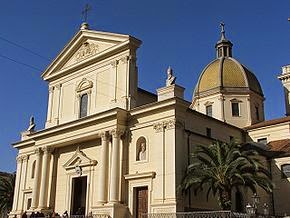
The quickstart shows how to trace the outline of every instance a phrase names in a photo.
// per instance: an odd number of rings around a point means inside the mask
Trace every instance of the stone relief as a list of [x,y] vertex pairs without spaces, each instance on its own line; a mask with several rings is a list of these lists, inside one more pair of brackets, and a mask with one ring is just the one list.
[[99,46],[96,44],[85,42],[81,47],[76,53],[75,55],[75,59],[77,62],[82,60],[95,54],[99,51]]

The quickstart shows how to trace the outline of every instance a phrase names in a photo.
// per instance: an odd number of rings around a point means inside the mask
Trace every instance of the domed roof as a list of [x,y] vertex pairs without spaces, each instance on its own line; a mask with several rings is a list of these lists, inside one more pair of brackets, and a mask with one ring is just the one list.
[[207,93],[213,93],[223,91],[238,92],[249,92],[250,90],[262,96],[263,94],[260,84],[255,75],[246,67],[233,58],[232,57],[232,48],[233,44],[225,37],[224,23],[221,23],[222,30],[221,31],[221,37],[215,46],[216,50],[217,58],[209,64],[206,67],[201,74],[194,93],[194,97]]
[[200,77],[194,93],[195,96],[208,91],[212,90],[212,91],[216,90],[218,91],[222,90],[239,91],[251,90],[262,96],[263,94],[260,84],[257,79],[255,75],[248,69],[243,65],[238,62],[238,61],[231,57],[219,57],[206,66],[202,73]]

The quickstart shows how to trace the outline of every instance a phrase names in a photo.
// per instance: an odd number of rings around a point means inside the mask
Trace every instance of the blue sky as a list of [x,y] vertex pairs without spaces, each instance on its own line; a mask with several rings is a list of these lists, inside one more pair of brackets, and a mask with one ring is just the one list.
[[[38,129],[42,129],[45,123],[47,106],[47,84],[39,77],[50,61],[30,53],[2,39],[6,39],[27,48],[48,59],[52,60],[78,30],[82,20],[81,12],[85,4],[89,3],[93,8],[88,17],[88,21],[92,29],[133,35],[144,42],[138,52],[139,86],[154,93],[157,88],[164,86],[168,64],[172,67],[177,78],[177,83],[186,88],[185,95],[187,100],[191,100],[192,93],[199,75],[204,67],[215,58],[215,44],[219,38],[219,22],[224,21],[226,25],[226,36],[234,43],[233,56],[253,71],[261,83],[266,98],[265,105],[266,118],[271,119],[283,116],[285,112],[282,86],[277,77],[281,72],[281,67],[290,63],[290,24],[287,20],[289,16],[290,1],[281,1],[265,0],[261,1],[245,0],[234,1],[230,0],[148,0],[144,1],[128,0],[94,0],[80,1],[64,0],[52,0],[46,1],[32,0],[20,1],[21,0],[1,1],[0,14],[0,65],[1,79],[0,92],[1,96],[0,119],[0,171],[14,171],[16,167],[15,159],[17,151],[11,147],[11,143],[18,141],[20,137],[20,132],[27,129],[30,116],[34,114]],[[38,69],[33,69],[2,57],[5,56]]]

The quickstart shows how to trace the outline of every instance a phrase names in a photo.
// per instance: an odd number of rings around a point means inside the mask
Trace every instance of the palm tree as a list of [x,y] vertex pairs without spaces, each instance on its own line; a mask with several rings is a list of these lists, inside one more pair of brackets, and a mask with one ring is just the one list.
[[222,210],[231,210],[231,193],[234,188],[238,190],[243,187],[247,187],[251,189],[253,193],[256,193],[257,186],[259,186],[267,192],[272,192],[273,186],[271,181],[269,172],[267,170],[262,164],[256,151],[243,148],[241,145],[234,143],[226,143],[216,142],[209,146],[201,145],[197,145],[192,155],[192,163],[187,168],[186,174],[179,188],[181,189],[183,193],[187,190],[192,187],[196,196],[198,191],[203,191],[206,187],[207,195],[207,200],[211,192],[215,198],[217,196],[218,203]]
[[12,174],[4,174],[0,176],[0,211],[11,211],[13,202],[14,189],[15,181],[16,174],[14,173]]

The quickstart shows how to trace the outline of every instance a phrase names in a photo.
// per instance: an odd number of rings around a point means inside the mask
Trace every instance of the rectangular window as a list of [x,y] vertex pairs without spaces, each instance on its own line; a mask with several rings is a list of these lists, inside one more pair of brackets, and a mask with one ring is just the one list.
[[259,113],[259,107],[257,106],[255,106],[256,119],[259,121],[260,120]]
[[27,203],[27,210],[29,210],[31,206],[32,200],[31,198],[28,198]]
[[230,142],[233,142],[234,141],[234,137],[233,136],[229,136],[230,140]]
[[282,176],[282,178],[290,178],[290,164],[285,164],[281,166]]
[[212,135],[211,128],[206,128],[206,136],[211,138]]
[[260,143],[265,144],[266,146],[267,142],[267,138],[261,138],[257,139],[257,142]]
[[239,103],[237,102],[233,102],[231,103],[232,109],[232,116],[236,116],[234,117],[240,116],[239,105]]
[[212,117],[212,105],[208,105],[207,107],[206,105],[206,115]]

